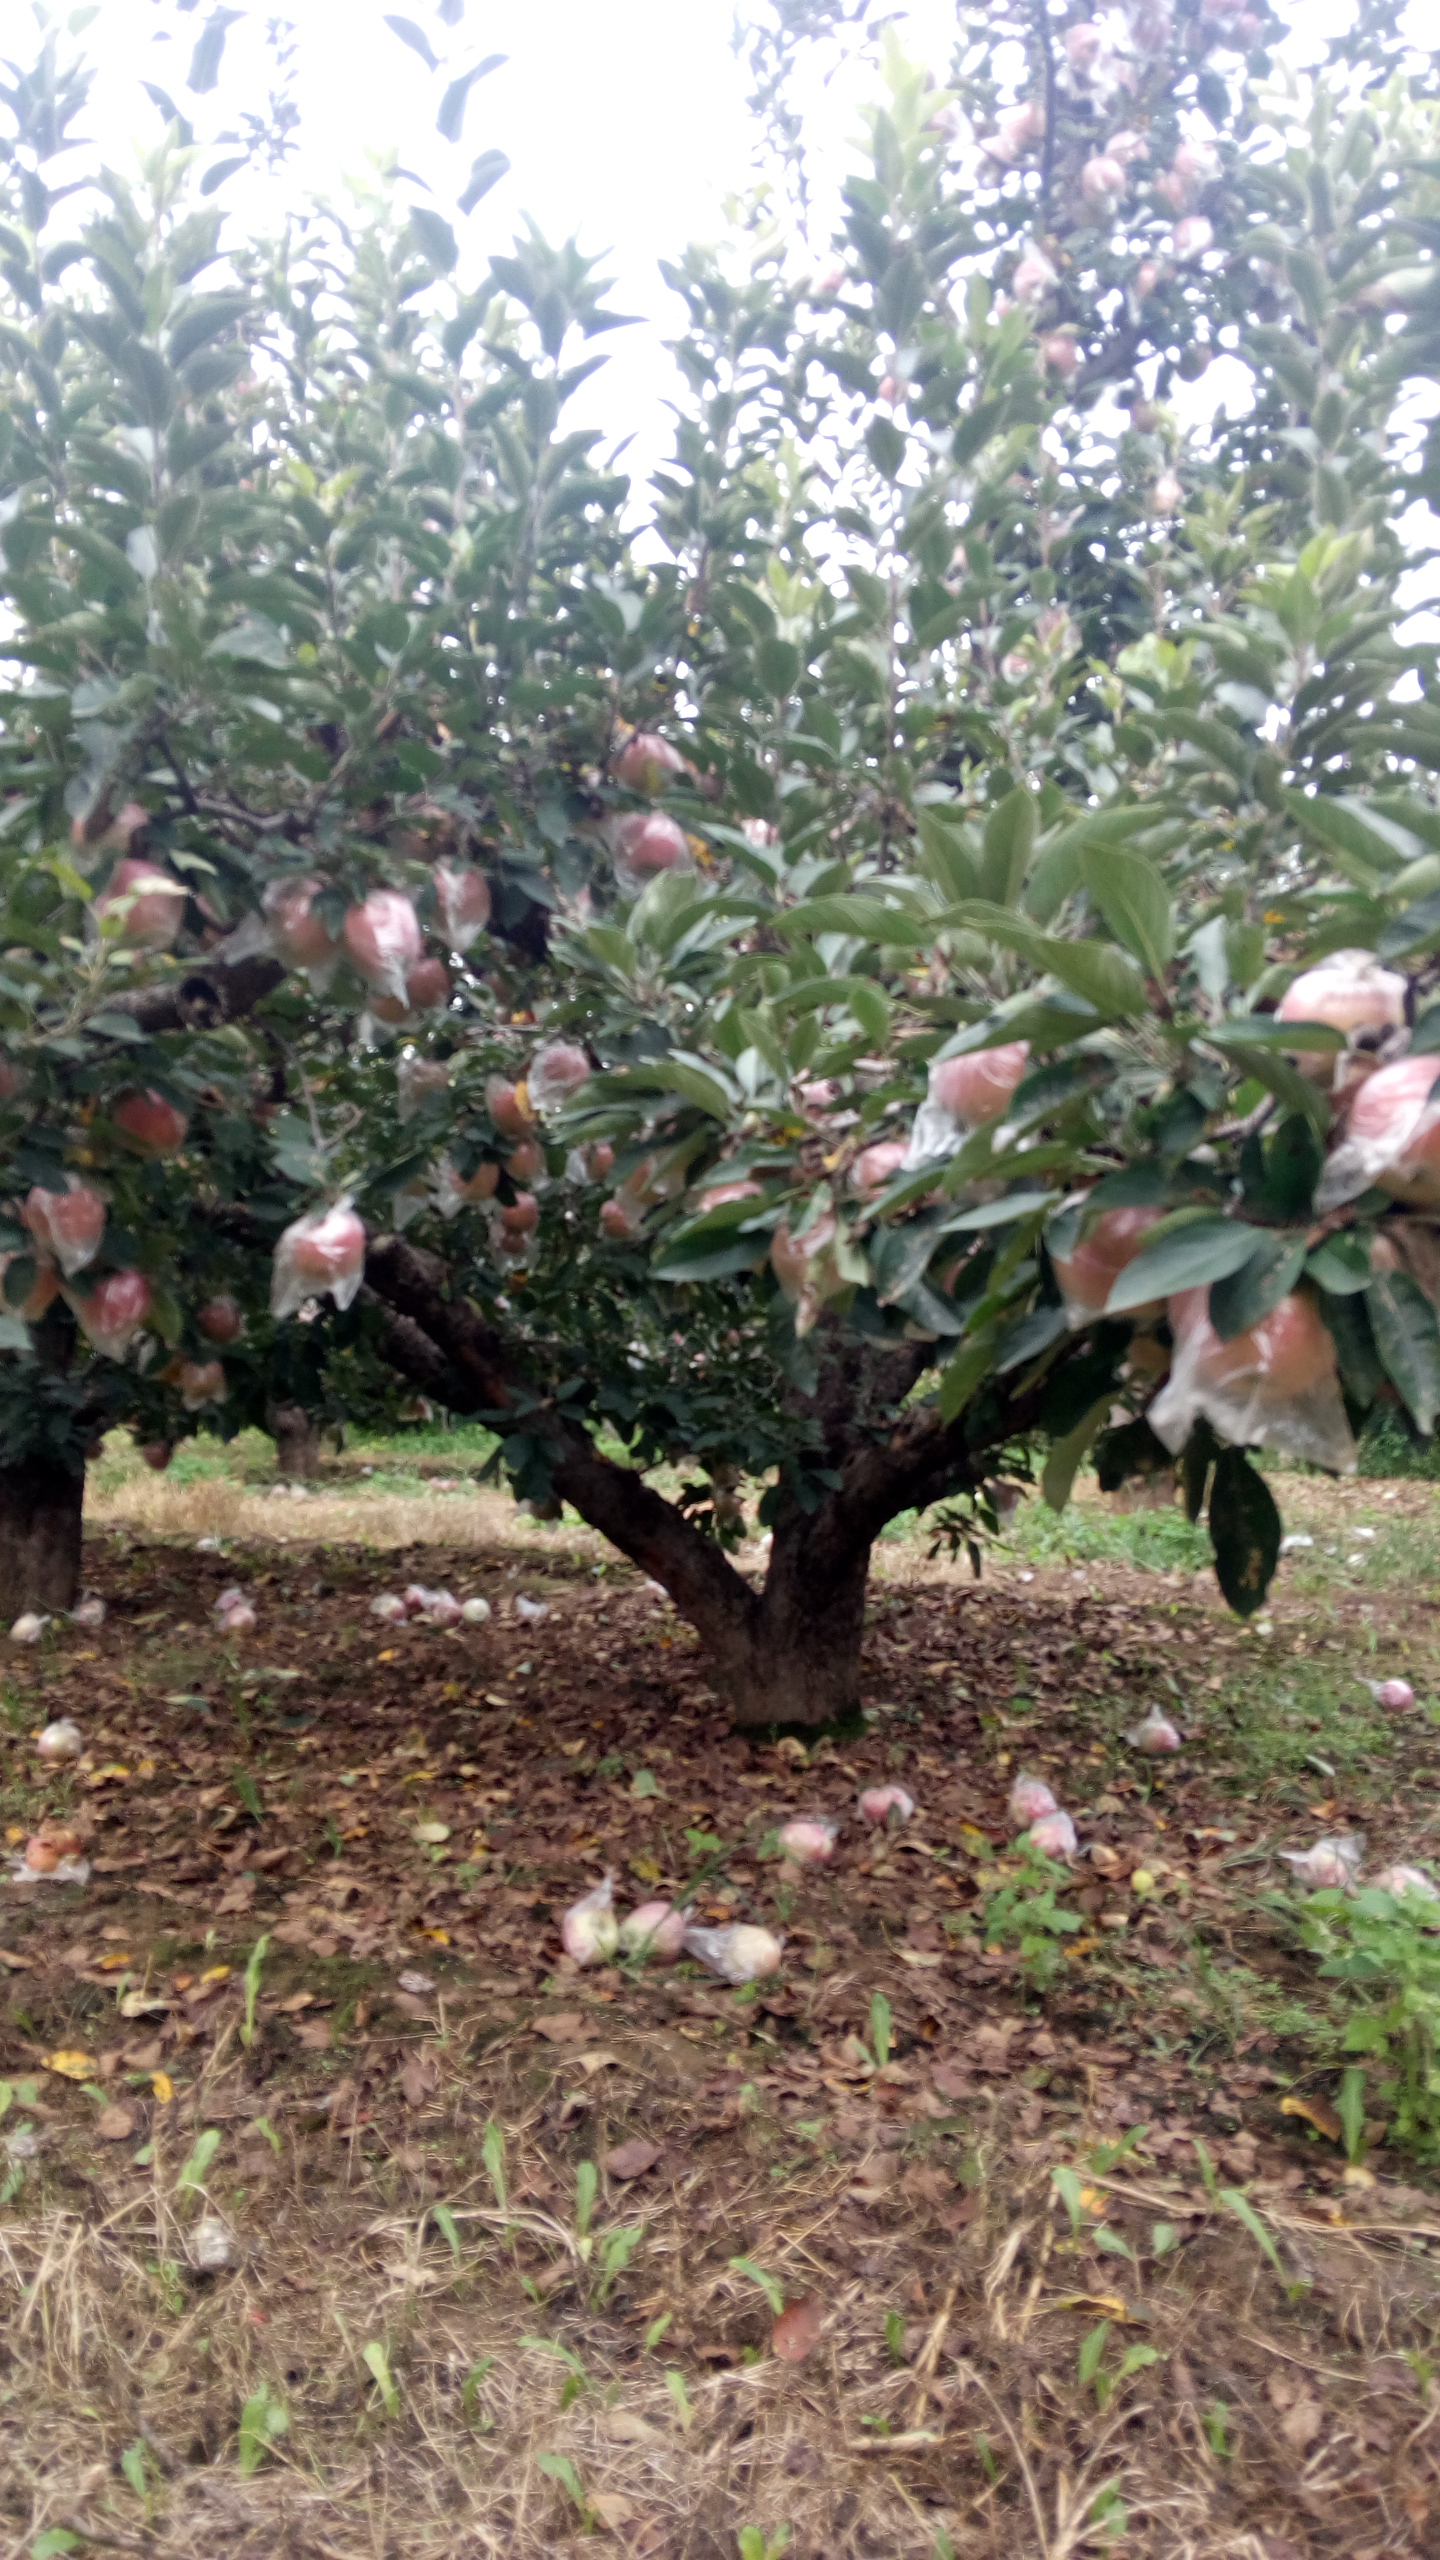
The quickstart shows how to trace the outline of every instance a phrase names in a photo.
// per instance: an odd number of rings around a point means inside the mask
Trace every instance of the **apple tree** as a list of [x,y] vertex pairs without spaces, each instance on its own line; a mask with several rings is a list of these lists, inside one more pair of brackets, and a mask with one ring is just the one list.
[[[302,1360],[313,1396],[373,1363],[493,1429],[521,1497],[569,1504],[672,1592],[740,1721],[816,1723],[854,1704],[869,1552],[887,1522],[916,1509],[974,1548],[1033,1451],[1057,1505],[1092,1455],[1105,1481],[1177,1456],[1233,1606],[1263,1598],[1280,1532],[1256,1445],[1341,1470],[1378,1399],[1429,1431],[1440,1403],[1438,1005],[1440,826],[1431,642],[1405,622],[1434,464],[1412,393],[1437,355],[1433,88],[1379,6],[1300,84],[1270,60],[1264,9],[1138,4],[1099,23],[1073,8],[970,11],[949,88],[882,50],[868,148],[822,247],[788,87],[796,52],[867,15],[789,5],[753,33],[780,173],[720,252],[685,252],[667,271],[684,308],[675,452],[643,493],[571,416],[616,317],[592,265],[532,233],[477,276],[458,230],[400,176],[274,240],[230,238],[176,118],[133,183],[98,175],[72,204],[46,179],[82,85],[51,62],[44,112],[13,93],[0,480],[10,676],[0,732],[0,1073],[8,1211],[0,1556],[5,1605],[64,1605],[85,1449],[113,1415],[155,1438],[260,1409],[276,1359]],[[770,1543],[759,1588],[734,1559],[752,1487]],[[1224,357],[1237,415],[1210,423],[1198,387]],[[468,72],[454,51],[441,66],[443,132]]]

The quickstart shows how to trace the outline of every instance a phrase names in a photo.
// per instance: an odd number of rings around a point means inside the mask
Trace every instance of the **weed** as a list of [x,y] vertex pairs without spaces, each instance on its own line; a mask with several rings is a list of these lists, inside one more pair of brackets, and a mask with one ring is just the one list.
[[1203,2414],[1201,2422],[1206,2439],[1212,2453],[1219,2462],[1226,2463],[1233,2459],[1235,2447],[1230,2428],[1230,2406],[1221,2399],[1210,2404]]
[[176,2183],[177,2192],[183,2193],[203,2187],[205,2176],[220,2146],[221,2136],[216,2128],[207,2128],[200,2133],[178,2175]]
[[1136,2374],[1161,2360],[1159,2349],[1144,2343],[1135,2343],[1126,2349],[1118,2368],[1110,2370],[1104,2360],[1111,2333],[1111,2322],[1107,2319],[1100,2322],[1082,2341],[1077,2360],[1078,2379],[1083,2389],[1093,2389],[1098,2411],[1103,2415],[1117,2389]]
[[576,2508],[585,2532],[592,2532],[596,2520],[575,2465],[567,2456],[543,2451],[537,2458],[539,2471],[564,2489]]
[[748,2257],[740,2256],[729,2260],[731,2268],[757,2286],[763,2294],[774,2316],[778,2319],[784,2310],[785,2300],[783,2287],[779,2280]]
[[240,2030],[240,2040],[247,2049],[254,2044],[255,2018],[264,1961],[270,1943],[269,1934],[263,1934],[256,1942],[247,1961],[244,1977],[244,2014]]
[[759,2527],[750,2526],[743,2527],[738,2534],[739,2560],[779,2560],[790,2547],[792,2537],[788,2526],[782,2525],[773,2537],[767,2538]]
[[986,1947],[1018,1947],[1025,1982],[1039,1994],[1052,1987],[1063,1966],[1062,1940],[1080,1930],[1080,1915],[1060,1907],[1056,1896],[1070,1881],[1067,1869],[1031,1851],[1014,1868],[1003,1871],[1005,1880],[985,1904],[982,1934]]
[[504,2134],[498,2123],[492,2119],[487,2123],[482,2145],[482,2162],[499,2211],[503,2213],[508,2210]]
[[[1440,2157],[1440,1937],[1422,1924],[1434,1907],[1363,1885],[1353,1896],[1330,1889],[1307,1898],[1300,1915],[1301,1938],[1309,1951],[1321,1957],[1320,1975],[1343,1985],[1357,2000],[1343,2031],[1343,2051],[1372,2057],[1382,2067],[1376,2097],[1390,2110],[1390,2137],[1422,2158]],[[1351,2118],[1342,2113],[1349,2145],[1353,2119],[1358,2141],[1364,2091],[1350,2097]]]
[[239,2467],[242,2478],[251,2478],[265,2454],[289,2428],[289,2415],[286,2405],[265,2381],[246,2401],[241,2413],[239,2428]]
[[892,2011],[890,2002],[882,1992],[876,1991],[872,1997],[869,2014],[870,2020],[871,2045],[877,2069],[882,2070],[888,2065],[893,2048],[892,2031]]
[[387,2414],[392,2420],[399,2415],[400,2393],[392,2371],[386,2346],[378,2341],[370,2341],[363,2350],[363,2361],[373,2380]]

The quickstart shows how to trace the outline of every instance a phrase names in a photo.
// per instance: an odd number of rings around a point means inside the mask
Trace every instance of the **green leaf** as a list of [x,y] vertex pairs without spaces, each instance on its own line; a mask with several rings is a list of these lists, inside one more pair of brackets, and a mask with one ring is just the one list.
[[507,154],[498,148],[491,148],[477,156],[473,162],[468,180],[458,200],[459,211],[467,216],[483,198],[509,171],[511,164]]
[[1091,938],[1071,942],[1049,937],[1044,946],[1044,965],[1069,988],[1086,999],[1104,1019],[1138,1018],[1146,1012],[1147,998],[1144,975],[1134,962],[1112,946]]
[[470,90],[478,82],[503,65],[508,57],[497,53],[489,56],[451,82],[444,91],[436,120],[437,129],[445,140],[454,143],[460,139]]
[[449,223],[430,208],[417,205],[411,207],[409,214],[409,229],[419,251],[431,267],[444,274],[452,272],[458,260],[458,246],[454,232]]
[[287,2408],[266,2382],[244,2403],[239,2423],[239,2467],[242,2478],[252,2477],[270,2446],[288,2431],[289,2417]]
[[1029,789],[1022,786],[1009,793],[990,812],[985,823],[980,871],[980,895],[1003,908],[1013,908],[1017,903],[1035,845],[1038,825],[1037,802]]
[[1364,1298],[1375,1343],[1388,1376],[1401,1394],[1422,1434],[1430,1434],[1440,1407],[1440,1332],[1431,1303],[1408,1273],[1398,1271],[1373,1277]]
[[1217,1281],[1239,1271],[1265,1243],[1265,1231],[1235,1220],[1205,1213],[1158,1235],[1119,1273],[1107,1300],[1106,1313],[1120,1313],[1182,1290]]
[[193,49],[187,76],[187,86],[195,95],[209,94],[217,85],[228,27],[242,16],[241,10],[220,7],[212,11]]
[[908,447],[906,437],[891,419],[876,415],[871,421],[865,432],[866,449],[876,468],[885,479],[892,481],[896,479],[903,465]]
[[813,937],[830,934],[903,947],[919,947],[931,940],[932,922],[865,894],[845,892],[813,898],[775,916],[774,928],[788,938]]
[[1060,1439],[1052,1441],[1041,1478],[1042,1493],[1047,1506],[1057,1514],[1063,1512],[1068,1502],[1076,1474],[1105,1424],[1114,1401],[1114,1391],[1109,1390],[1089,1408],[1078,1424]]
[[1117,940],[1135,956],[1150,977],[1161,982],[1175,945],[1171,904],[1161,876],[1143,854],[1122,844],[1098,845],[1091,843],[1080,851],[1080,873],[1087,892]]
[[1327,795],[1312,795],[1288,786],[1281,793],[1288,812],[1336,858],[1343,873],[1371,895],[1381,890],[1401,865],[1401,857],[1391,842],[1350,807]]
[[143,2502],[148,2501],[149,2487],[144,2441],[136,2440],[120,2454],[120,2467],[125,2478],[137,2497]]
[[1242,1449],[1226,1448],[1217,1457],[1208,1515],[1217,1578],[1228,1605],[1241,1617],[1249,1617],[1264,1603],[1278,1560],[1282,1530],[1280,1516],[1265,1479],[1251,1466]]
[[82,2550],[83,2546],[79,2536],[62,2527],[51,2527],[42,2532],[29,2547],[29,2560],[65,2560],[65,2555]]
[[1306,1262],[1306,1237],[1262,1232],[1255,1252],[1235,1271],[1212,1284],[1208,1305],[1209,1322],[1221,1340],[1227,1340],[1261,1321],[1293,1287]]
[[1287,2277],[1273,2239],[1248,2199],[1241,2190],[1233,2187],[1218,2188],[1218,2199],[1238,2218],[1254,2240],[1289,2295],[1296,2290]]
[[1338,1296],[1352,1295],[1368,1289],[1373,1277],[1369,1240],[1362,1233],[1346,1231],[1328,1236],[1308,1258],[1306,1274],[1328,1293]]
[[1111,2322],[1107,2318],[1090,2331],[1083,2340],[1078,2354],[1078,2377],[1082,2387],[1089,2387],[1093,2382],[1101,2364],[1111,2331]]
[[427,37],[413,21],[397,15],[385,14],[384,21],[406,46],[416,53],[431,71],[438,70],[439,64]]
[[450,2249],[453,2260],[458,2263],[461,2255],[461,2248],[458,2227],[452,2210],[443,2202],[431,2207],[431,2217]]
[[941,1373],[938,1391],[939,1409],[943,1420],[948,1423],[957,1417],[990,1370],[994,1346],[994,1335],[992,1330],[966,1341]]
[[784,2290],[780,2281],[749,2257],[731,2257],[729,2266],[759,2288],[776,2318],[783,2312],[785,2304]]

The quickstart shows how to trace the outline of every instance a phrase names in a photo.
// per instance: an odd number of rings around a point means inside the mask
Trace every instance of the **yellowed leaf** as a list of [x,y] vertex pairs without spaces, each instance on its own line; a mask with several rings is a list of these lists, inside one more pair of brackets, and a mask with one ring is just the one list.
[[218,1985],[229,1978],[231,1967],[223,1964],[207,1969],[201,1976],[202,1983]]
[[393,1647],[381,1651],[377,1654],[376,1660],[382,1663],[394,1661],[397,1657],[397,1651]]
[[163,2070],[154,2070],[150,2076],[153,2095],[160,2104],[165,2105],[173,2101],[175,2094],[173,2082],[168,2073]]
[[96,2067],[92,2058],[79,2049],[60,2049],[44,2058],[44,2068],[55,2074],[76,2082],[85,2082],[93,2077]]
[[1322,2097],[1310,2097],[1288,2094],[1280,2101],[1280,2112],[1284,2115],[1300,2118],[1308,2123],[1328,2140],[1338,2145],[1344,2142],[1344,2128],[1336,2111]]
[[442,1927],[436,1926],[423,1928],[418,1932],[423,1938],[432,1943],[444,1946],[451,1945],[450,1933]]

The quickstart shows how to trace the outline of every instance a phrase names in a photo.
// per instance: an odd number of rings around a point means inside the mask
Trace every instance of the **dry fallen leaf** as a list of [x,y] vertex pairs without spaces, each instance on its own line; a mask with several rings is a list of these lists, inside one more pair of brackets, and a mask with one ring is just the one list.
[[175,2094],[173,2082],[168,2073],[163,2070],[156,2070],[151,2073],[151,2087],[156,2100],[163,2105],[171,2103]]
[[632,2520],[636,2512],[633,2502],[617,2492],[596,2492],[591,2494],[589,2504],[604,2525],[611,2530],[617,2531]]
[[938,1969],[943,1963],[942,1953],[903,1947],[898,1950],[901,1963],[915,1969]]
[[582,2052],[578,2057],[580,2067],[588,2077],[594,2076],[603,2069],[620,2066],[621,2056],[607,2049],[596,2048]]
[[643,2175],[655,2165],[661,2156],[661,2147],[639,2136],[602,2155],[601,2165],[608,2175],[621,2181],[633,2180]]
[[551,2043],[560,2044],[578,2042],[584,2035],[587,2022],[580,2013],[562,2012],[536,2018],[532,2021],[533,2031]]
[[824,2325],[824,2310],[819,2301],[811,2296],[789,2304],[776,2322],[772,2336],[772,2351],[780,2360],[798,2363],[807,2357],[818,2342]]
[[136,2119],[133,2109],[123,2104],[115,2104],[105,2107],[95,2122],[95,2132],[98,2139],[108,2142],[127,2140],[135,2131]]
[[1281,2419],[1280,2432],[1290,2446],[1298,2452],[1304,2452],[1319,2433],[1324,2423],[1323,2411],[1316,2402],[1302,2394]]
[[432,2054],[413,2054],[406,2061],[399,2075],[402,2092],[408,2104],[419,2107],[433,2093],[439,2082],[439,2068]]
[[418,1842],[424,1845],[439,1845],[449,1840],[451,1836],[451,1829],[449,1824],[436,1820],[422,1822],[416,1825],[413,1835]]
[[605,2432],[614,2442],[635,2444],[660,2441],[660,2431],[637,2413],[618,2408],[609,2412],[601,2422]]
[[1323,2098],[1298,2096],[1290,2094],[1281,2099],[1280,2108],[1282,2114],[1302,2119],[1310,2124],[1327,2139],[1336,2144],[1342,2144],[1345,2138],[1343,2125],[1337,2113]]
[[59,2050],[45,2057],[44,2068],[55,2074],[77,2082],[84,2082],[93,2078],[96,2067],[91,2057],[79,2050]]

